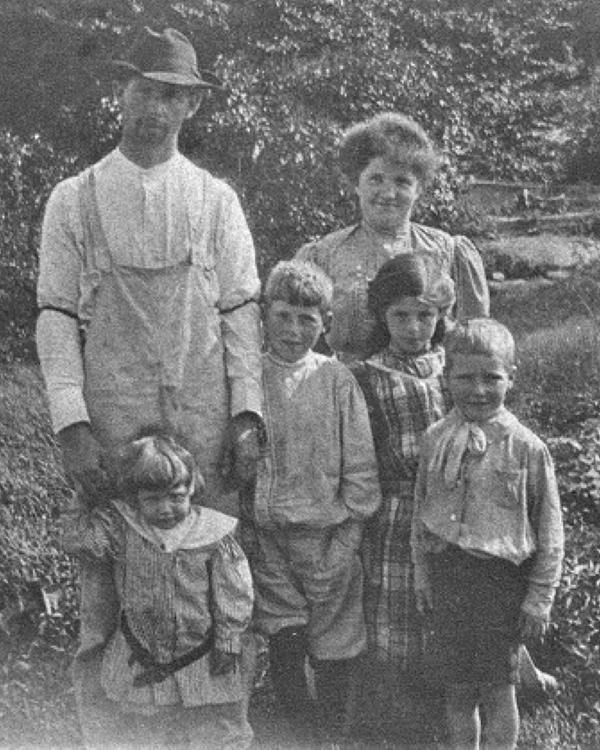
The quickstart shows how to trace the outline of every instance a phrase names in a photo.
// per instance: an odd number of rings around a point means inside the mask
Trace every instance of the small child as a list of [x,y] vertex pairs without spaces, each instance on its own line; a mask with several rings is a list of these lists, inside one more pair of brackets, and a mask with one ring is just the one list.
[[403,739],[407,744],[430,740],[435,732],[434,720],[439,712],[433,709],[424,678],[424,637],[423,620],[416,607],[410,546],[414,491],[420,440],[425,430],[446,413],[443,379],[444,353],[441,343],[445,330],[445,315],[455,302],[453,281],[443,269],[416,254],[400,254],[385,262],[368,286],[368,307],[377,325],[370,339],[375,355],[351,367],[363,390],[369,409],[378,462],[383,501],[381,509],[368,524],[363,547],[365,570],[365,614],[367,623],[369,659],[363,674],[362,729]]
[[520,641],[541,637],[545,631],[556,588],[559,582],[563,552],[563,533],[560,502],[551,458],[545,444],[504,407],[504,400],[513,383],[515,368],[514,340],[506,327],[491,319],[474,319],[458,324],[446,339],[446,377],[455,408],[444,418],[429,429],[424,437],[416,486],[412,541],[416,595],[422,607],[430,606],[438,649],[440,678],[444,685],[450,747],[464,750],[481,747],[515,748],[519,722],[515,693],[515,656]]
[[329,321],[332,292],[331,282],[315,265],[300,261],[278,262],[266,282],[264,320],[267,350],[263,357],[264,414],[268,439],[267,450],[259,464],[255,493],[250,513],[257,551],[250,558],[256,589],[255,623],[269,639],[270,674],[279,705],[290,719],[310,719],[312,708],[305,675],[305,659],[308,654],[313,665],[320,713],[327,730],[341,730],[353,661],[365,648],[362,590],[363,573],[359,553],[364,522],[379,506],[380,494],[374,450],[365,401],[355,380],[344,364],[311,350]]
[[146,435],[127,444],[119,462],[121,499],[100,508],[72,511],[64,520],[64,545],[69,552],[96,560],[114,560],[114,575],[120,606],[119,626],[108,643],[102,659],[101,683],[107,697],[114,702],[115,720],[126,718],[134,747],[171,746],[175,735],[182,734],[190,747],[248,748],[253,736],[246,715],[247,706],[239,666],[242,636],[250,621],[253,603],[252,579],[246,558],[233,536],[236,520],[217,511],[191,504],[194,496],[201,493],[203,484],[190,453],[168,436]]

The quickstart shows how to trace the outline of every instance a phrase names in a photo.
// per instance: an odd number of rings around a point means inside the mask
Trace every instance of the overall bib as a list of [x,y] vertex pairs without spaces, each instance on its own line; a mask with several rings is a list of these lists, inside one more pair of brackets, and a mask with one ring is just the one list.
[[[109,456],[144,428],[169,430],[192,452],[208,486],[204,503],[237,516],[237,498],[233,492],[225,493],[222,479],[225,437],[229,416],[229,398],[218,307],[219,289],[215,268],[213,228],[208,221],[193,227],[191,205],[202,205],[207,193],[200,179],[177,219],[186,222],[187,256],[183,262],[158,268],[124,266],[116,263],[103,230],[97,199],[93,167],[81,175],[80,204],[83,219],[85,256],[81,282],[80,320],[85,335],[84,356],[85,385],[83,390],[93,432]],[[81,616],[80,645],[74,664],[75,691],[86,745],[109,744],[108,729],[118,739],[114,705],[106,699],[98,681],[103,648],[117,625],[118,604],[110,564],[81,562]]]

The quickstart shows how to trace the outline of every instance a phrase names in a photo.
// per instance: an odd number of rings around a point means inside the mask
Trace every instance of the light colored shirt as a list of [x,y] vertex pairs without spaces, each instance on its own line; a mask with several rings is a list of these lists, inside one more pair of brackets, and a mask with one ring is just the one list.
[[[139,268],[160,269],[185,261],[188,253],[188,232],[194,242],[213,243],[215,268],[206,270],[216,274],[219,292],[216,304],[221,313],[223,338],[231,396],[231,414],[249,410],[260,414],[260,347],[257,305],[244,303],[258,298],[260,284],[256,270],[253,242],[239,202],[233,190],[178,153],[166,162],[145,170],[127,159],[117,148],[94,166],[98,203],[103,229],[115,264]],[[87,316],[83,257],[90,249],[85,246],[86,233],[80,209],[81,180],[76,175],[58,184],[49,198],[43,222],[38,289],[38,304],[42,311],[38,323],[38,351],[47,387],[53,426],[57,432],[70,424],[89,420],[83,393],[83,371],[79,327],[86,324]],[[201,199],[190,207],[189,195],[197,195],[199,181],[203,181]]]
[[345,355],[345,359],[362,359],[369,350],[369,339],[375,322],[367,308],[367,287],[383,263],[400,253],[412,252],[422,254],[437,263],[454,278],[457,300],[455,314],[456,318],[489,316],[489,296],[484,267],[479,253],[471,241],[462,236],[454,237],[440,230],[411,222],[408,236],[399,238],[393,242],[387,242],[365,223],[334,232],[302,247],[295,256],[300,259],[311,261],[323,269],[332,280],[334,291],[332,328],[327,338],[332,349]]
[[[126,612],[129,627],[138,641],[158,662],[167,663],[199,646],[214,626],[215,647],[230,653],[240,653],[242,635],[250,621],[253,605],[253,584],[247,560],[233,536],[237,520],[209,508],[193,509],[187,518],[172,529],[164,531],[148,526],[126,503],[116,502],[105,509],[72,509],[63,516],[63,545],[68,552],[98,560],[114,560],[114,575],[121,609]],[[129,664],[130,648],[119,629],[107,648],[104,656],[102,681],[111,699],[146,706],[169,705],[182,702],[186,705],[228,702],[241,698],[239,675],[231,675],[221,679],[211,677],[206,658],[199,659],[173,674],[165,681],[138,688],[133,686],[133,679],[141,667]]]
[[294,363],[283,362],[267,352],[263,357],[264,416],[268,439],[264,455],[259,462],[255,502],[255,519],[257,524],[265,527],[289,524],[299,524],[315,528],[332,527],[350,519],[363,521],[377,510],[381,500],[377,466],[366,405],[358,384],[347,368],[334,359],[309,351],[306,356]]
[[534,558],[528,577],[528,591],[521,608],[535,616],[547,618],[559,583],[564,549],[564,540],[561,508],[552,460],[547,448],[540,439],[504,408],[481,426],[487,443],[484,452],[476,454],[465,453],[456,483],[449,487],[443,466],[437,460],[439,443],[448,443],[462,420],[455,409],[429,429],[424,436],[415,490],[415,507],[411,542],[417,587],[427,580],[426,554],[442,551],[448,544],[456,545],[474,555],[498,557],[519,565],[529,558]]

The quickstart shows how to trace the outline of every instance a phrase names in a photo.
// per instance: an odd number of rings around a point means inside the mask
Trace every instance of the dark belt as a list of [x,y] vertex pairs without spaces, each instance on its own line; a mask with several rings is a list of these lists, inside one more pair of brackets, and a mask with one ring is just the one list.
[[131,651],[128,661],[129,667],[137,663],[145,670],[134,678],[133,687],[142,687],[150,684],[162,682],[171,675],[206,655],[212,649],[214,642],[214,631],[212,627],[208,630],[206,637],[200,645],[171,661],[166,663],[155,660],[151,653],[137,639],[131,630],[124,611],[121,612],[121,630]]

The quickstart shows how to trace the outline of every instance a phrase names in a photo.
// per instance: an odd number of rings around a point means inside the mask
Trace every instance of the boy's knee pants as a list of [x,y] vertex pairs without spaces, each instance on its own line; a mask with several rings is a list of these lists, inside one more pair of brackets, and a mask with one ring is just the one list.
[[270,636],[285,627],[299,625],[307,627],[309,653],[313,658],[323,660],[347,659],[356,656],[364,649],[366,640],[362,601],[362,567],[355,542],[344,539],[343,528],[327,529],[314,529],[285,527],[275,530],[256,529],[257,553],[252,565],[256,588],[256,626]]

